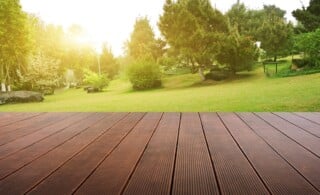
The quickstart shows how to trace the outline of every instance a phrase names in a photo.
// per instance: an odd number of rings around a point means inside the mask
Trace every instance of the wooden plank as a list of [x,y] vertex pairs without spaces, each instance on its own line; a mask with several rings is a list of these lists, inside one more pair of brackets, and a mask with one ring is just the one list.
[[84,150],[78,154],[54,173],[44,180],[29,193],[32,194],[44,194],[48,195],[53,194],[72,194],[85,180],[96,168],[114,149],[133,128],[140,121],[144,114],[142,113],[132,113],[114,126],[102,136]]
[[272,113],[274,114],[295,125],[302,129],[319,138],[320,138],[320,124],[317,124],[310,121],[304,118],[298,116],[291,113],[285,113],[281,112],[283,113]]
[[[6,132],[2,132],[0,136],[0,146],[1,146],[15,140],[40,130],[63,119],[71,116],[73,114],[67,113],[56,113],[50,114],[52,113],[46,113],[46,114],[32,118],[32,120],[22,121],[18,123],[16,123],[7,127],[3,127],[6,129],[10,129],[9,131]],[[13,127],[14,131],[13,129],[12,131],[10,127]]]
[[174,176],[172,194],[219,194],[218,186],[216,180],[214,171],[210,157],[199,116],[197,113],[182,113],[181,123],[178,144],[175,169]]
[[2,127],[1,124],[6,121],[15,119],[15,118],[19,116],[26,115],[26,113],[16,112],[4,112],[6,113],[1,113],[0,118],[0,127]]
[[[88,129],[77,136],[38,159],[6,178],[0,181],[0,194],[8,193],[9,194],[20,194],[24,193],[33,187],[57,169],[74,156],[81,151],[106,131],[105,126],[111,125],[115,123],[123,117],[123,113],[111,116],[107,114],[103,114],[99,114],[102,118],[91,125]],[[16,186],[13,189],[12,186]]]
[[0,160],[8,156],[25,148],[40,141],[60,132],[71,125],[78,122],[88,116],[82,113],[78,113],[71,116],[61,120],[47,127],[40,131],[37,131],[24,137],[19,138],[14,141],[11,142],[4,145],[0,146]]
[[85,130],[91,125],[100,120],[101,120],[101,116],[97,114],[86,113],[85,115],[88,116],[86,119],[77,123],[50,137],[34,144],[20,151],[1,160],[0,161],[0,180],[6,177],[22,167],[27,165],[36,159],[66,142],[67,141],[73,138]]
[[320,191],[320,167],[319,169],[320,163],[320,159],[311,153],[283,134],[258,117],[251,113],[239,113],[240,117],[260,136],[273,148],[284,158],[312,184]]
[[45,113],[14,113],[8,117],[1,117],[0,120],[0,127],[4,127],[18,122],[26,120],[31,119],[36,116],[44,114]]
[[297,113],[293,113],[295,114],[306,119],[311,121],[317,124],[320,124],[320,115],[317,113],[308,113],[302,112],[304,113],[300,112],[295,112]]
[[155,133],[151,139],[149,144],[134,172],[123,194],[151,194],[149,195],[158,194],[170,194],[172,178],[173,173],[177,141],[179,127],[180,121],[180,113],[165,113]]
[[319,194],[314,188],[311,184],[310,184],[279,155],[262,139],[255,134],[239,117],[232,113],[220,113],[219,115],[237,143],[262,179],[271,193],[274,194]]
[[216,113],[202,113],[201,116],[203,126],[206,138],[207,138],[209,148],[215,168],[216,168],[217,178],[220,184],[221,194],[269,194],[267,189],[251,165],[237,145],[222,122],[219,118]]
[[269,113],[257,113],[256,115],[258,116],[274,127],[287,136],[294,140],[301,145],[319,157],[320,157],[320,139],[306,132],[302,129],[292,124],[273,114]]
[[148,113],[137,125],[125,139],[121,143],[109,156],[95,171],[83,184],[74,194],[119,194],[123,189],[125,185],[141,156],[144,150],[160,120],[162,115],[161,113]]
[[3,127],[1,127],[1,134],[7,133],[10,132],[17,130],[22,129],[31,125],[35,122],[42,121],[48,118],[53,114],[49,113],[42,113],[31,117],[30,114],[26,113],[24,114],[26,119],[17,121],[11,124],[7,125]]

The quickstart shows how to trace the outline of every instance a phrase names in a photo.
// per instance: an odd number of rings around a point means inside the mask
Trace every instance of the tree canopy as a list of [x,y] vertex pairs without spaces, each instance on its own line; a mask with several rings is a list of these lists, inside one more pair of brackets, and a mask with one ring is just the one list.
[[133,33],[132,31],[130,39],[127,44],[128,54],[131,57],[135,60],[146,57],[151,57],[155,59],[159,58],[162,54],[161,55],[161,50],[163,46],[161,42],[161,40],[157,40],[147,17],[139,17],[141,18],[137,18],[135,23]]
[[170,49],[175,51],[174,52],[181,62],[188,66],[191,66],[194,71],[199,70],[200,75],[203,77],[202,69],[213,64],[216,55],[219,51],[219,42],[224,33],[228,31],[226,20],[222,13],[213,8],[209,0],[179,0],[175,2],[167,0],[164,6],[164,12],[159,21],[159,29],[167,42]]
[[314,31],[318,28],[320,28],[320,0],[310,0],[309,6],[306,9],[303,5],[302,9],[296,9],[296,10],[292,12],[293,16],[299,21],[308,32],[313,31]]
[[0,76],[1,82],[9,84],[13,82],[14,78],[18,78],[17,71],[19,69],[21,73],[26,71],[26,57],[30,47],[28,26],[27,25],[27,15],[22,11],[21,6],[19,0],[1,0],[0,3],[0,67]]
[[289,22],[288,24],[285,18],[284,19],[285,11],[282,10],[274,6],[264,6],[264,20],[260,27],[258,28],[258,32],[259,36],[258,37],[261,42],[261,48],[265,50],[266,51],[268,56],[273,56],[275,61],[277,60],[277,56],[286,50],[287,47],[290,42],[290,39],[293,33],[293,27]]

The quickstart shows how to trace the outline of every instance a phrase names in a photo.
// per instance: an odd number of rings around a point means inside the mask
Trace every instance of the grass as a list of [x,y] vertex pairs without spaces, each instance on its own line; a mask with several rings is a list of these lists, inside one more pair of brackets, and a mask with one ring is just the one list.
[[155,112],[161,111],[182,112],[204,111],[202,112],[221,111],[226,112],[237,111],[320,111],[320,74],[304,75],[305,76],[282,78],[268,78],[264,76],[263,70],[260,68],[251,73],[242,73],[236,78],[231,80],[219,82],[200,82],[198,76],[190,74],[164,77],[164,87],[160,89],[138,92],[132,90],[128,81],[120,80],[112,81],[110,85],[105,92],[93,94],[88,94],[81,89],[61,90],[57,91],[55,96],[46,96],[44,102],[40,103],[16,104],[0,106],[0,111],[5,112],[60,112],[64,111],[83,112],[111,112],[115,111],[140,112],[150,111]]

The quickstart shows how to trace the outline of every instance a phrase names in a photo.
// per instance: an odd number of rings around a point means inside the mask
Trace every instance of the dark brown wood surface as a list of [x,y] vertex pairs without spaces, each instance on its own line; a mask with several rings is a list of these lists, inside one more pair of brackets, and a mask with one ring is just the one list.
[[0,113],[0,194],[140,194],[281,194],[320,194],[320,113],[285,113],[280,113]]

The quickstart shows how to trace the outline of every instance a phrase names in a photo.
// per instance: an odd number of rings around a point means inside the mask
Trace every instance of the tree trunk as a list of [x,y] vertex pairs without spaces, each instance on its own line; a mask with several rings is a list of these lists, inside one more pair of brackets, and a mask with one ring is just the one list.
[[201,66],[199,69],[199,75],[203,82],[205,80],[205,76],[203,70],[203,69]]
[[278,61],[277,60],[277,56],[275,54],[274,58],[274,62]]
[[1,82],[1,92],[6,92],[6,86],[4,82]]

